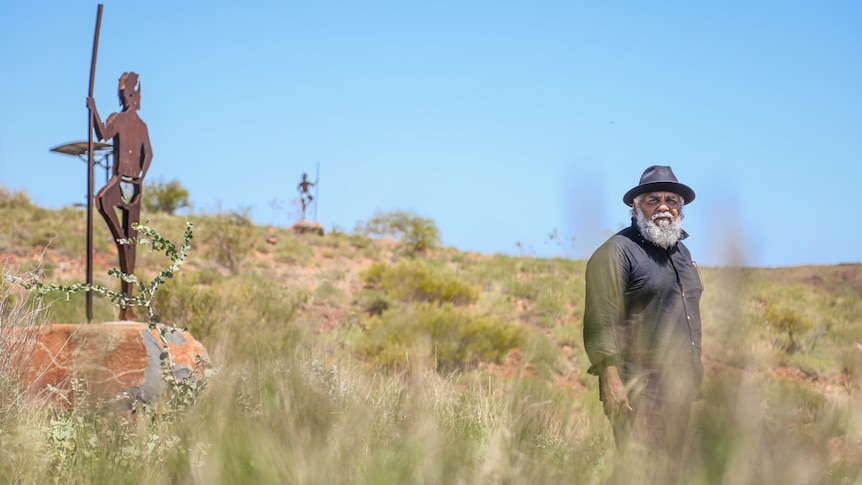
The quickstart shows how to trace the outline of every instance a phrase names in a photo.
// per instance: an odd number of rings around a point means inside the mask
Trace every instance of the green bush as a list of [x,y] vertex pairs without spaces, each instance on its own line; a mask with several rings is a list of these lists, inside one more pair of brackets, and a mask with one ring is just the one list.
[[384,274],[390,266],[386,262],[378,261],[374,262],[367,268],[360,273],[360,278],[370,287],[379,286],[383,279]]
[[370,289],[372,290],[362,290],[357,296],[356,301],[362,309],[370,315],[380,315],[390,307],[390,303],[386,296],[381,291]]
[[169,214],[173,214],[178,210],[191,207],[188,190],[182,186],[178,180],[175,179],[169,182],[161,180],[146,184],[142,192],[142,201],[145,209],[149,212],[161,212]]
[[424,253],[439,246],[441,241],[439,231],[433,220],[419,216],[412,212],[398,211],[391,212],[378,212],[365,223],[357,223],[356,232],[364,235],[387,236],[395,238],[405,246],[411,254],[417,254]]
[[508,324],[492,317],[481,316],[465,311],[460,311],[449,305],[438,307],[426,304],[419,304],[386,311],[369,322],[369,330],[362,348],[365,355],[378,365],[391,368],[409,365],[411,360],[433,362],[436,369],[443,370],[471,368],[481,361],[499,363],[513,349],[523,345],[525,338],[523,327],[512,324]]
[[479,289],[465,282],[456,276],[431,267],[422,261],[416,260],[411,260],[392,265],[380,262],[374,263],[362,273],[363,281],[372,288],[380,288],[388,295],[393,298],[404,301],[443,303],[452,303],[458,305],[463,305],[475,303],[479,294]]
[[210,269],[204,269],[193,272],[185,273],[174,279],[173,284],[166,287],[156,296],[156,309],[158,313],[165,316],[167,321],[178,326],[188,328],[199,340],[208,339],[216,322],[217,317],[214,313],[225,299],[219,295],[225,280],[217,271]]

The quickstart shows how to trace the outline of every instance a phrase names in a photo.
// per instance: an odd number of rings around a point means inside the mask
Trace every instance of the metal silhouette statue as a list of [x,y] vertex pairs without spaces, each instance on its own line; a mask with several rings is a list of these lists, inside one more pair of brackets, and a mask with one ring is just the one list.
[[[92,96],[87,98],[87,104],[93,117],[95,134],[101,140],[113,139],[113,157],[112,176],[95,197],[97,209],[106,221],[117,245],[121,272],[132,275],[135,269],[136,249],[135,239],[138,233],[131,225],[140,222],[140,215],[143,180],[150,166],[153,155],[146,124],[140,119],[137,112],[140,108],[140,97],[141,91],[137,73],[127,72],[120,77],[118,93],[122,111],[109,116],[106,123],[102,122]],[[135,318],[130,308],[120,308],[119,320],[126,320]],[[132,290],[132,284],[122,280],[121,291],[130,297]]]
[[300,182],[297,187],[297,191],[298,191],[300,195],[300,199],[302,206],[302,220],[306,220],[306,215],[307,209],[311,204],[314,199],[309,190],[309,188],[315,186],[315,183],[310,182],[307,178],[307,173],[303,173],[302,178]]

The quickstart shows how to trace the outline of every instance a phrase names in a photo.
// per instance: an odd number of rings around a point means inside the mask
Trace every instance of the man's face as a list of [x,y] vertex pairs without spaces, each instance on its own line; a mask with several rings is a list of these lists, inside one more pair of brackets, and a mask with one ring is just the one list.
[[634,212],[640,232],[644,237],[660,247],[667,248],[677,243],[682,237],[681,221],[682,217],[682,199],[678,194],[667,192],[651,192],[643,195],[635,205]]
[[[675,220],[679,220],[682,206],[680,195],[670,192],[652,192],[644,194],[638,205],[646,220],[653,220],[658,227],[667,227]],[[654,215],[657,215],[655,219],[652,219]]]

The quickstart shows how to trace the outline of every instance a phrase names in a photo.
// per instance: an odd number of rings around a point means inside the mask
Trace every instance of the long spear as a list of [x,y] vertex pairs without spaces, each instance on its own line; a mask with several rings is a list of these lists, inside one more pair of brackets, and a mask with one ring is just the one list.
[[319,176],[320,170],[319,165],[319,161],[316,161],[316,169],[315,192],[314,216],[313,221],[317,222],[318,209],[319,199]]
[[[92,285],[93,279],[93,205],[94,201],[93,188],[94,155],[93,151],[94,117],[92,111],[88,109],[88,126],[87,195],[87,204],[86,279],[87,285]],[[98,4],[90,70],[88,98],[92,98],[94,93],[95,72],[103,4]],[[86,302],[86,317],[89,324],[92,320],[92,291],[87,291],[85,296]]]

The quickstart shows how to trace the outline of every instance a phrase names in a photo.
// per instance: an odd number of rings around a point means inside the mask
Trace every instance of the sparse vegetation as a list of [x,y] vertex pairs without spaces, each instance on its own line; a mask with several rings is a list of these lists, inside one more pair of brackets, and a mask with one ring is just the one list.
[[801,317],[791,309],[779,307],[774,303],[768,302],[764,311],[764,319],[767,325],[782,337],[786,337],[786,341],[781,344],[781,345],[787,353],[792,354],[802,350],[800,344],[800,340],[804,334],[810,330],[812,325]]
[[219,213],[211,217],[204,230],[204,236],[209,243],[210,256],[217,262],[228,269],[234,275],[238,274],[244,264],[254,252],[257,240],[255,236],[256,228],[251,221],[247,210]]
[[12,190],[0,183],[0,208],[9,209],[13,209],[21,207],[28,207],[32,205],[30,198],[24,190]]
[[[141,410],[133,417],[106,415],[80,405],[62,413],[25,398],[17,386],[13,364],[0,370],[0,483],[642,483],[644,464],[630,462],[621,468],[580,342],[584,262],[468,253],[431,246],[415,259],[409,247],[373,240],[364,233],[295,236],[286,228],[262,228],[217,214],[188,216],[201,233],[181,273],[159,291],[153,304],[163,320],[187,327],[206,346],[219,373],[189,412],[174,414]],[[777,268],[704,268],[704,353],[706,362],[705,399],[697,403],[692,417],[691,446],[684,465],[686,483],[860,483],[862,473],[862,265]],[[42,254],[42,279],[65,284],[82,280],[82,216],[78,209],[47,210],[33,206],[25,194],[0,193],[0,264],[6,272]],[[50,308],[31,307],[26,294],[0,291],[0,328],[51,321],[82,321],[81,300],[51,302]],[[103,275],[115,259],[113,243],[100,232],[95,275]],[[170,234],[181,232],[186,219],[158,212],[148,224]],[[144,250],[138,257],[139,278],[152,281],[158,257]],[[222,245],[217,233],[239,228],[242,236]],[[237,250],[235,267],[220,252]]]

